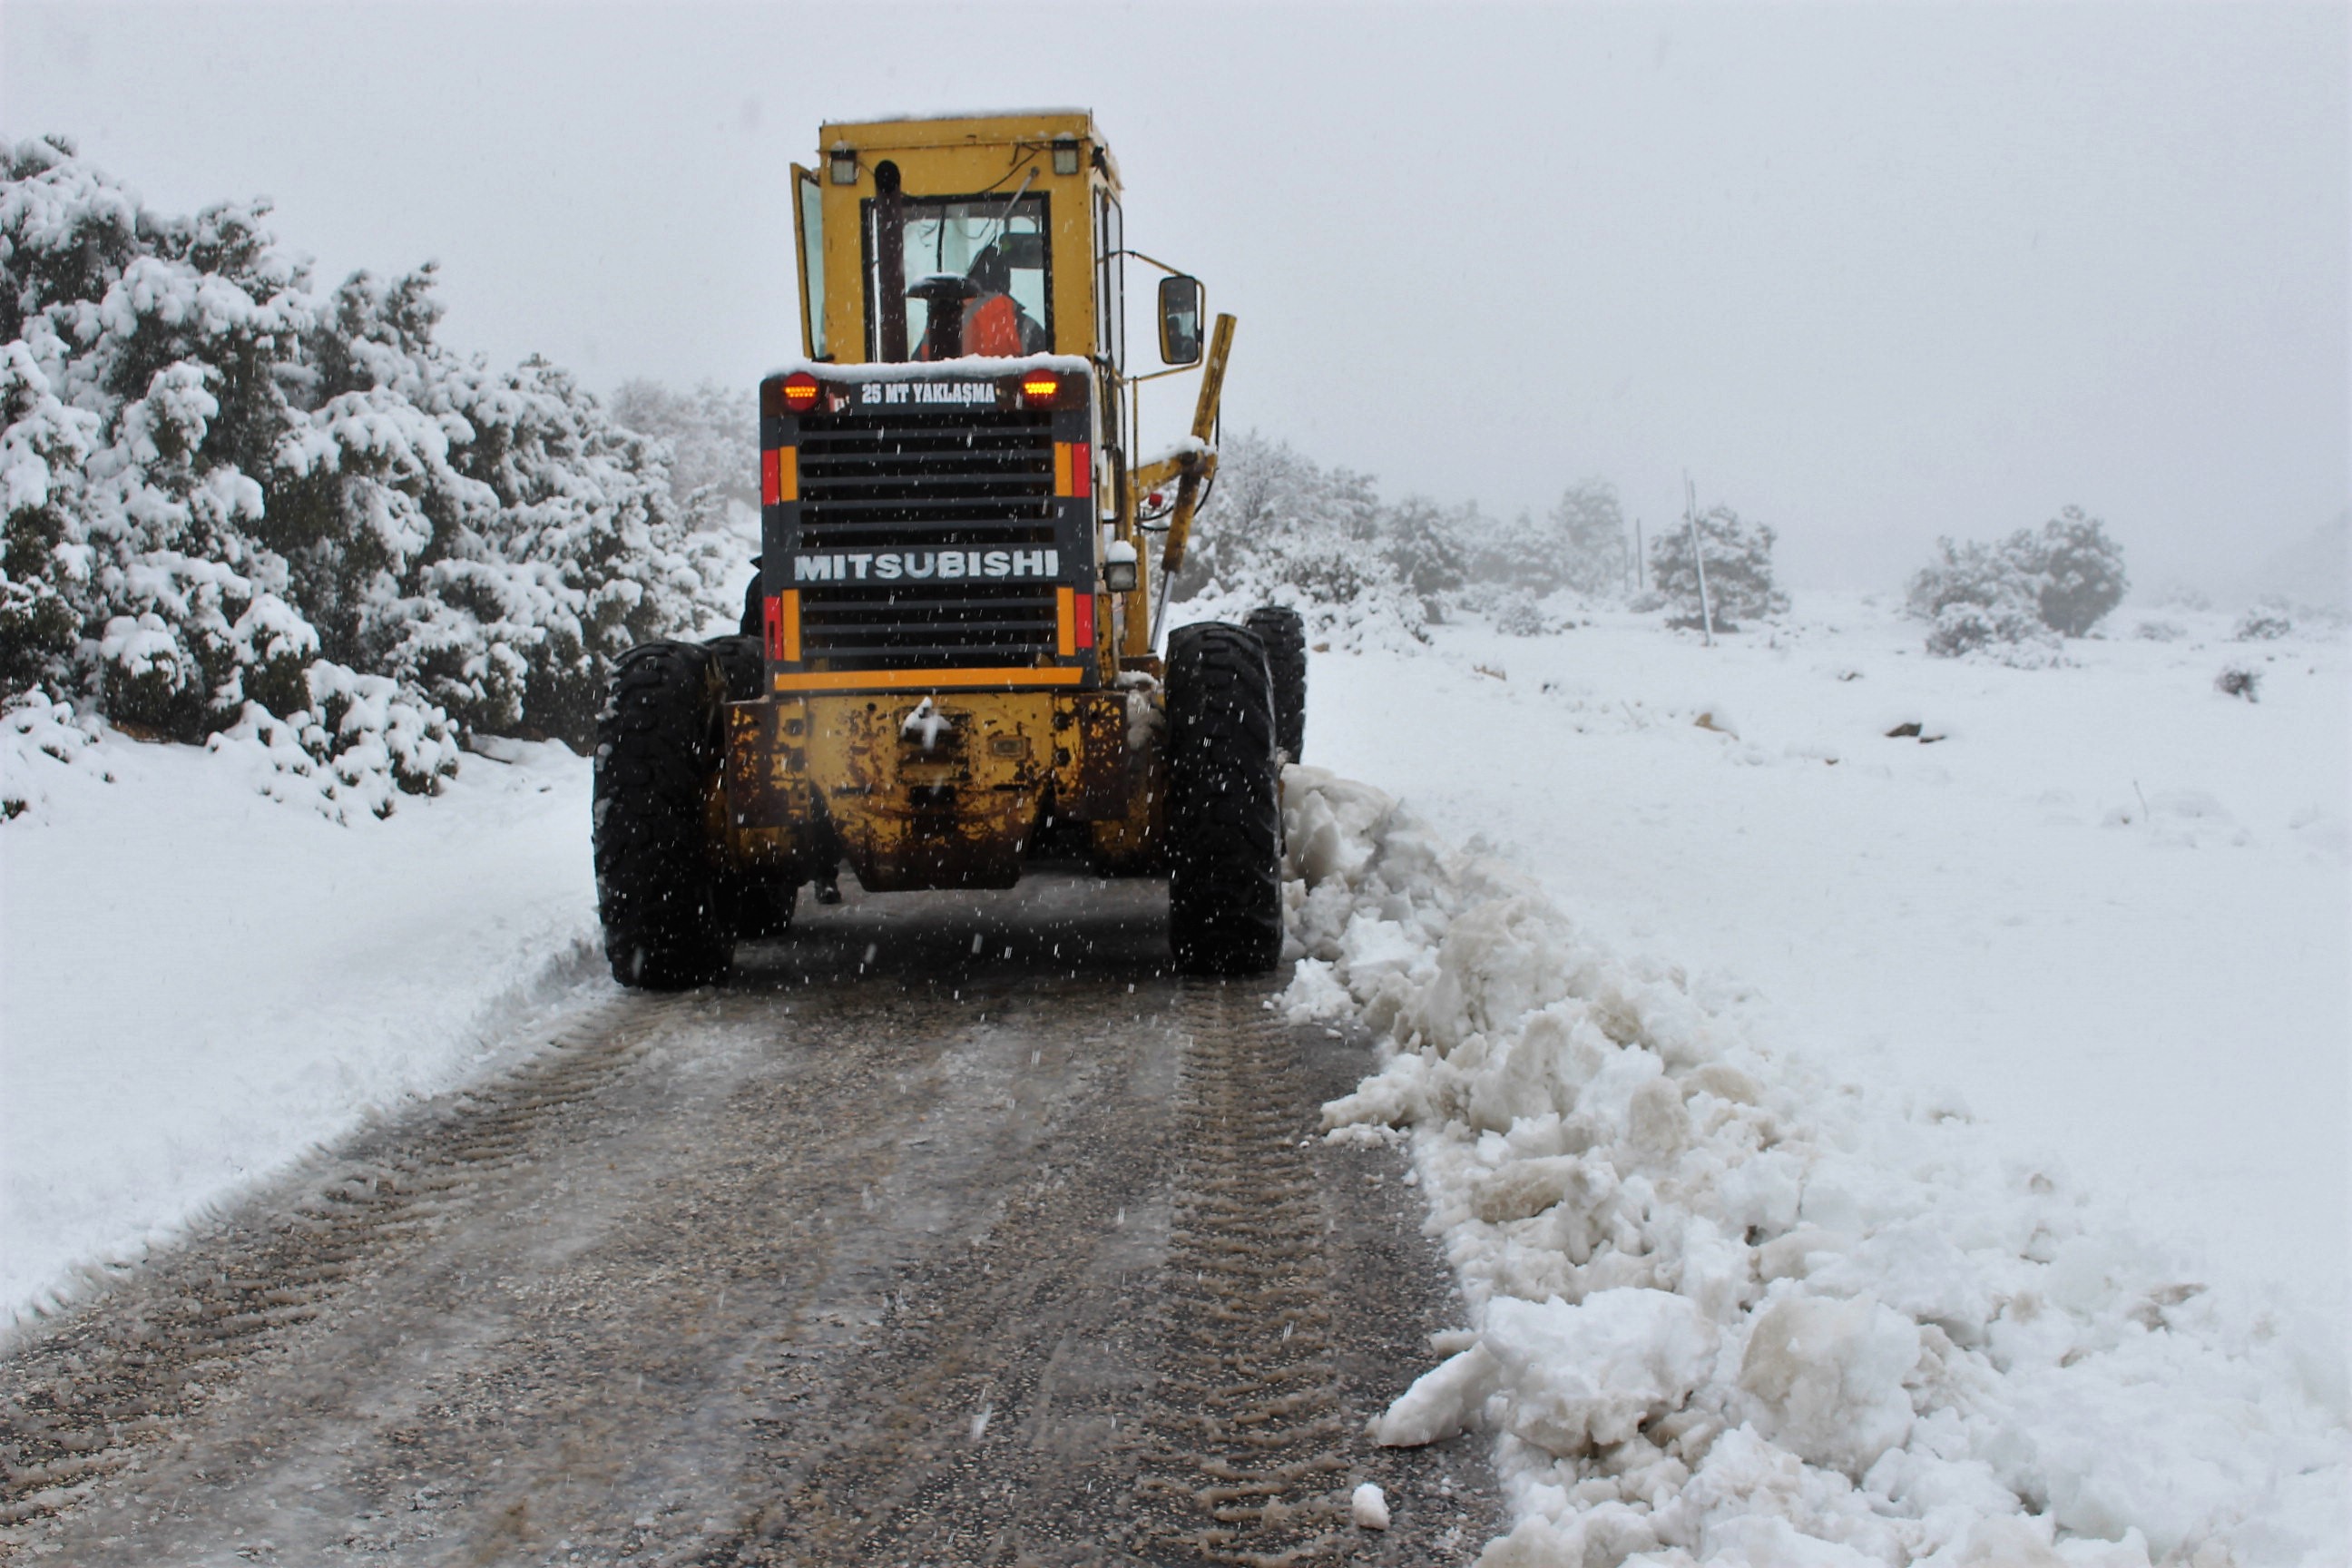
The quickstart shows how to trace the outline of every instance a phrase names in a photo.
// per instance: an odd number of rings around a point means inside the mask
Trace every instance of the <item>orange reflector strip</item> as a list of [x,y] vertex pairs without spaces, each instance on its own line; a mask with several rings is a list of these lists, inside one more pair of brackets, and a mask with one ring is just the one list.
[[1066,498],[1073,495],[1072,443],[1055,443],[1054,449],[1055,473],[1055,493],[1057,498]]
[[777,500],[783,502],[793,502],[799,500],[798,482],[797,447],[788,447],[777,449]]
[[779,672],[771,677],[772,689],[778,691],[848,691],[915,688],[929,690],[967,689],[1011,687],[1077,685],[1084,679],[1085,671],[1079,667],[1041,668],[1024,667],[790,673]]
[[1092,649],[1095,645],[1095,619],[1096,601],[1091,594],[1076,596],[1075,602],[1075,642],[1077,648],[1082,650]]
[[784,662],[798,662],[801,658],[801,595],[799,590],[786,590],[781,595],[778,658]]
[[1076,650],[1075,592],[1072,588],[1065,586],[1056,590],[1057,617],[1057,651],[1063,657],[1070,656]]

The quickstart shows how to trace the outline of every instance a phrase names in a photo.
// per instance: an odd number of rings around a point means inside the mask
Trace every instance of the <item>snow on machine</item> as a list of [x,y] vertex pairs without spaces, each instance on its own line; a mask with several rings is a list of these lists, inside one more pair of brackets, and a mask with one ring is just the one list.
[[[1305,691],[1304,629],[1286,608],[1164,632],[1169,587],[1216,468],[1216,413],[1235,321],[1221,314],[1204,341],[1201,282],[1124,247],[1118,169],[1087,112],[1047,112],[824,125],[819,171],[793,168],[804,357],[764,379],[760,400],[763,555],[739,637],[640,645],[620,659],[598,730],[593,849],[606,952],[623,984],[676,989],[720,977],[738,942],[782,934],[806,884],[828,897],[845,862],[867,891],[1011,887],[1038,856],[1076,852],[1104,874],[1168,876],[1171,945],[1180,968],[1210,974],[1265,972],[1281,951],[1279,765],[1300,752]],[[1190,437],[1167,454],[1137,462],[1137,386],[1197,365],[1202,371]],[[1122,291],[1129,258],[1157,268],[1161,371],[1127,371]]]

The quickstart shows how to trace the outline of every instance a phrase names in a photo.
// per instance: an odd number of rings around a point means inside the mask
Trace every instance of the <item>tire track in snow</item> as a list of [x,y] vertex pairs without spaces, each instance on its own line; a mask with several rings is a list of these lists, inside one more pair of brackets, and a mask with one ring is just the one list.
[[1260,987],[1203,983],[1186,986],[1181,1015],[1185,1039],[1181,1153],[1162,1296],[1167,1346],[1155,1426],[1161,1449],[1139,1489],[1160,1543],[1207,1561],[1273,1568],[1328,1559],[1349,1546],[1350,1449],[1363,1446],[1345,1422],[1345,1395],[1332,1342],[1334,1315],[1320,1181],[1308,1150],[1318,1104],[1298,1068],[1297,1045],[1269,1020]]

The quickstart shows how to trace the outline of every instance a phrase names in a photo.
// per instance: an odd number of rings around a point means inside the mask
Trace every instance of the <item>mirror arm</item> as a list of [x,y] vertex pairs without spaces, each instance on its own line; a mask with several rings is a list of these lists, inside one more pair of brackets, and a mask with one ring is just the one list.
[[1190,276],[1180,268],[1169,265],[1139,251],[1129,249],[1122,249],[1110,254],[1120,257],[1129,257],[1146,263],[1173,276]]

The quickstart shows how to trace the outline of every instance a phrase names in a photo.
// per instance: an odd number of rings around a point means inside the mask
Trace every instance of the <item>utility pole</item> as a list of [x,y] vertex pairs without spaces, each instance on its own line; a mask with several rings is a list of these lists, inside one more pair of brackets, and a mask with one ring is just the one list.
[[1685,515],[1694,557],[1701,602],[1703,638],[1704,646],[1712,647],[1712,613],[1700,535],[1696,523],[1695,489],[1689,475],[1685,469]]

